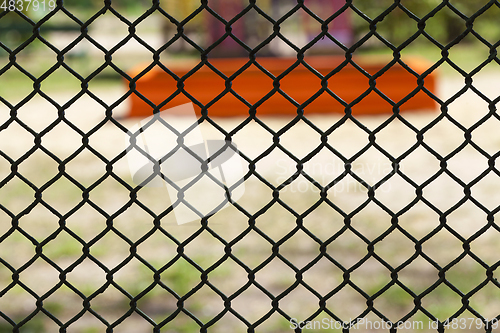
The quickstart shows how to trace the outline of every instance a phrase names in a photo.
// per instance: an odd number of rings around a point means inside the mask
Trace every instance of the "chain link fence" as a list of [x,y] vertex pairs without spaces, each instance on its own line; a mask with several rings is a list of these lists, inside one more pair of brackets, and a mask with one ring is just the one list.
[[[2,1],[0,26],[0,332],[261,332],[446,331],[493,332],[499,330],[500,293],[496,270],[500,263],[496,215],[499,209],[498,146],[499,57],[498,1],[347,1],[331,12],[321,12],[321,1],[245,1],[222,16],[216,11],[232,2],[206,0],[191,3],[180,15],[174,1],[127,4],[115,2],[33,1]],[[158,115],[168,101],[181,93],[202,110],[197,122],[217,139],[238,143],[237,153],[245,166],[242,180],[226,190],[231,206],[184,225],[177,225],[173,215],[183,196],[169,201],[167,190],[134,184],[126,160],[135,137],[129,130],[138,121],[126,118],[129,96],[136,95],[151,105],[151,115]],[[268,76],[273,88],[255,103],[248,103],[231,84],[248,66],[255,66]],[[203,66],[211,67],[227,87],[208,104],[200,102],[183,84]],[[321,83],[321,89],[305,101],[295,101],[279,83],[296,66],[306,67]],[[163,104],[152,104],[135,86],[152,68],[160,68],[177,81],[177,91],[166,91]],[[352,101],[342,99],[328,85],[345,66],[354,66],[370,83],[369,89]],[[377,85],[377,80],[397,64],[414,76],[415,88],[402,100],[390,100]],[[228,76],[210,65],[211,58],[224,56],[224,40],[231,40],[232,53],[249,60],[242,68]],[[248,117],[218,118],[209,116],[218,100],[231,93],[248,109]],[[352,115],[357,104],[374,91],[387,103],[387,114],[368,117]],[[345,60],[325,76],[307,63],[311,54],[328,52],[343,56]],[[401,106],[420,91],[434,100],[439,111],[424,113],[399,113]],[[280,94],[293,115],[280,117],[259,117],[259,106],[272,96]],[[296,56],[292,67],[276,77],[259,65],[259,56]],[[308,114],[308,105],[324,93],[343,106],[344,114]],[[356,55],[369,55],[385,63],[378,73],[368,73],[357,62]],[[196,65],[184,76],[178,77],[170,64],[186,57],[196,58]],[[220,37],[212,40],[198,24],[207,18],[223,27]],[[416,73],[405,61],[416,54],[431,59],[424,73]],[[439,71],[442,79],[437,94],[426,87],[425,77]],[[337,35],[332,29],[344,14],[350,21],[348,33]],[[254,33],[244,38],[230,28],[242,22]],[[244,184],[245,193],[241,200],[231,201],[231,192]],[[312,34],[299,37],[304,16]],[[131,68],[146,62],[137,75],[131,75]],[[189,132],[177,134],[180,148]],[[325,39],[333,49],[324,51]]]

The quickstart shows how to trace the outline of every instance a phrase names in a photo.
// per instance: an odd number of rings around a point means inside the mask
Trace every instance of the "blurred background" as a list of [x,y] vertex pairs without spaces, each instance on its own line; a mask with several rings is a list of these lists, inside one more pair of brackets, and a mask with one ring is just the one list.
[[[161,219],[161,228],[153,220],[170,206],[166,189],[141,188],[136,202],[117,215],[130,201],[131,178],[123,155],[126,130],[140,119],[105,120],[107,108],[120,118],[128,113],[128,84],[120,73],[151,63],[153,51],[160,50],[160,61],[167,66],[186,59],[200,59],[200,50],[185,40],[175,40],[177,29],[172,20],[180,22],[195,13],[184,25],[184,35],[204,50],[224,34],[224,26],[196,1],[159,1],[163,12],[151,9],[151,2],[142,0],[114,2],[106,11],[102,1],[66,0],[62,11],[24,10],[24,14],[35,22],[51,16],[39,29],[39,39],[32,36],[32,25],[15,12],[0,15],[0,139],[0,205],[0,333],[11,332],[17,323],[21,332],[55,332],[64,324],[69,332],[103,332],[112,325],[114,332],[150,332],[156,326],[160,332],[195,332],[225,310],[219,291],[232,298],[231,307],[252,324],[265,317],[255,332],[292,332],[289,321],[273,309],[268,292],[278,298],[280,308],[289,316],[303,321],[319,310],[319,296],[334,292],[325,305],[343,321],[357,317],[367,309],[366,297],[376,295],[373,306],[393,322],[405,317],[428,324],[429,313],[443,321],[462,309],[462,296],[468,294],[470,305],[458,318],[476,318],[477,313],[489,319],[499,314],[500,306],[496,270],[488,278],[487,267],[496,268],[499,258],[498,228],[487,219],[494,220],[499,202],[498,172],[488,167],[488,158],[498,152],[500,137],[498,118],[489,111],[500,92],[498,58],[488,58],[500,37],[499,8],[496,4],[474,17],[474,30],[449,49],[448,61],[439,65],[438,97],[448,105],[447,118],[436,110],[407,114],[388,122],[390,114],[344,120],[341,115],[306,115],[307,119],[321,130],[340,125],[329,137],[329,143],[346,157],[351,157],[369,144],[368,131],[375,131],[377,144],[394,156],[404,156],[400,169],[418,185],[435,175],[440,175],[424,188],[424,196],[434,207],[421,200],[414,204],[415,188],[399,175],[392,177],[375,197],[398,215],[398,222],[414,239],[393,227],[390,214],[371,201],[352,217],[348,228],[343,215],[324,202],[308,211],[321,197],[303,176],[280,192],[280,199],[303,217],[303,228],[297,228],[297,217],[276,201],[267,211],[262,208],[274,201],[271,188],[253,175],[246,182],[246,194],[238,204],[256,217],[250,218],[232,206],[209,218],[208,229],[197,223],[177,226],[170,213]],[[376,25],[376,32],[395,47],[403,46],[401,57],[420,56],[433,64],[442,59],[442,51],[435,42],[447,45],[467,29],[465,18],[438,0],[400,1],[410,12],[421,18],[442,5],[426,22],[425,33],[406,45],[408,39],[417,32],[417,22],[397,6]],[[256,171],[275,187],[295,172],[295,162],[278,148],[264,157],[260,155],[273,144],[273,134],[291,122],[293,117],[267,117],[246,123],[233,137],[242,153],[257,160]],[[393,0],[353,1],[353,6],[330,25],[331,34],[348,48],[368,37],[355,51],[354,55],[373,56],[382,61],[392,61],[393,51],[376,36],[370,36],[370,22],[394,4]],[[302,8],[288,16],[296,0],[256,1],[261,11],[274,19],[287,18],[280,25],[281,34],[300,49],[321,33],[321,24]],[[280,144],[301,159],[322,143],[319,134],[302,119],[280,136]],[[272,24],[252,8],[234,26],[233,33],[253,49],[273,33]],[[353,169],[372,185],[390,172],[390,160],[373,146],[353,161]],[[351,177],[328,196],[347,215],[366,203],[368,193]],[[309,164],[310,174],[327,183],[343,171],[343,161],[323,149]],[[213,332],[246,332],[248,325],[228,312],[207,330]],[[257,52],[257,56],[294,57],[297,51],[277,37]],[[232,0],[209,1],[209,6],[228,21],[244,8],[243,2]],[[205,131],[220,139],[219,127],[229,132],[247,120],[235,117],[202,123]],[[324,20],[341,7],[336,1],[306,0],[307,9]],[[343,55],[345,51],[326,38],[310,48],[305,55]],[[210,51],[208,57],[248,56],[241,46],[228,41]],[[490,1],[450,0],[450,4],[469,18]],[[439,158],[447,160],[446,169],[470,186],[474,201],[465,197],[463,186],[442,169]],[[405,287],[393,283],[390,270],[381,261],[399,269],[398,278]],[[433,150],[417,145],[415,130],[425,130],[424,141]],[[82,34],[77,19],[87,25],[87,37],[66,48]],[[294,287],[296,272],[291,265],[303,270],[303,284]],[[328,257],[320,255],[319,242],[329,240]],[[41,202],[35,200],[35,191],[25,180],[44,190]],[[232,245],[233,258],[226,258],[225,245],[216,234]],[[473,73],[473,88],[465,86],[464,73]],[[134,38],[129,38],[128,22],[137,22]],[[35,134],[42,133],[42,148],[34,149]],[[422,308],[414,310],[414,295],[422,295]],[[255,269],[255,283],[248,286],[248,269]],[[367,250],[367,244],[383,235],[374,245],[376,257]],[[40,93],[32,93],[35,78],[41,79]],[[415,240],[421,240],[424,254],[416,255]],[[466,129],[470,129],[475,146],[463,138]],[[201,271],[207,270],[210,286],[201,282]],[[446,267],[446,282],[438,276],[438,267]],[[381,317],[371,310],[365,317],[378,322]],[[82,146],[82,134],[89,135],[89,147]],[[82,198],[83,188],[91,188],[89,200]],[[112,61],[107,63],[103,53],[112,49]],[[183,312],[178,312],[178,298],[184,296]],[[106,169],[106,161],[113,161],[113,176]],[[277,241],[281,258],[271,252]],[[176,252],[180,243],[184,246],[184,258]],[[64,52],[64,62],[58,62],[57,51]],[[88,91],[82,94],[83,79],[88,82]],[[58,114],[57,106],[64,106],[64,118]],[[11,177],[14,160],[19,174]],[[9,57],[9,49],[15,53],[15,64]],[[316,319],[331,318],[324,311]],[[467,238],[471,251],[463,250]],[[45,312],[36,303],[41,298]],[[90,311],[83,302],[89,297]],[[90,255],[81,250],[88,245]],[[131,245],[138,251],[131,256]],[[14,108],[17,120],[11,121]]]
[[[88,23],[88,35],[109,51],[128,36],[128,28],[110,9]],[[137,24],[136,34],[156,51],[174,37],[177,31],[176,26],[157,10]],[[80,26],[61,10],[40,27],[40,36],[61,50],[80,35]],[[298,47],[303,47],[321,32],[321,25],[303,10],[298,10],[280,25],[280,32]],[[465,21],[446,6],[426,22],[425,31],[444,46],[465,30]],[[396,8],[377,25],[377,32],[394,46],[399,46],[417,31],[416,22],[400,9]],[[184,25],[184,34],[203,49],[223,35],[223,24],[214,19],[206,10],[202,10]],[[85,77],[104,63],[103,51],[84,39],[65,53],[65,63]],[[54,64],[55,51],[36,38],[16,55],[17,62],[35,76],[40,76]],[[272,24],[253,9],[236,22],[233,33],[254,48],[272,33]],[[369,23],[363,17],[352,10],[348,11],[333,22],[332,34],[347,46],[351,46],[369,33]],[[32,28],[29,23],[14,13],[7,13],[0,21],[0,35],[2,43],[13,50],[31,37]],[[470,34],[450,51],[450,58],[463,66],[467,63],[471,67],[489,55],[489,51],[474,35]],[[113,64],[126,71],[139,63],[151,61],[152,54],[148,49],[132,38],[113,53]],[[493,44],[500,34],[500,28],[495,23],[499,8],[493,5],[474,21],[474,31]],[[13,68],[2,74],[0,88],[3,95],[13,95],[9,88],[23,96],[31,90],[30,80]],[[72,0],[64,3],[69,12],[76,18],[84,22],[104,7],[101,1],[80,1]],[[180,22],[193,13],[201,5],[196,1],[160,1],[161,8]],[[422,35],[404,48],[402,54],[416,53],[435,61],[441,58],[441,50]],[[132,23],[150,8],[149,1],[125,1],[113,4],[113,9]],[[60,69],[43,81],[42,88],[67,89],[79,89],[80,82]],[[161,60],[179,57],[199,57],[199,51],[180,38],[167,47],[160,55]],[[258,4],[259,8],[271,17],[277,19],[292,9],[297,3],[292,0],[268,0]],[[385,0],[355,2],[355,6],[368,17],[373,19],[382,14],[393,2]],[[220,0],[211,7],[225,19],[229,19],[244,8],[243,1]],[[258,55],[294,55],[295,51],[280,39],[276,38],[259,51]],[[371,37],[354,51],[355,55],[366,53],[384,53],[392,55],[392,51],[377,38]],[[325,19],[341,6],[336,2],[315,0],[307,7],[319,17]],[[91,85],[121,85],[120,75],[109,66],[92,79]],[[409,11],[422,18],[441,3],[437,0],[402,3]],[[488,1],[456,1],[452,4],[465,15],[472,15]],[[244,55],[245,51],[229,42],[211,51],[210,56]],[[324,40],[315,44],[306,54],[340,52],[333,42]],[[49,12],[31,9],[24,13],[35,22]],[[2,48],[0,58],[6,64],[9,54]],[[21,83],[16,88],[5,81]]]

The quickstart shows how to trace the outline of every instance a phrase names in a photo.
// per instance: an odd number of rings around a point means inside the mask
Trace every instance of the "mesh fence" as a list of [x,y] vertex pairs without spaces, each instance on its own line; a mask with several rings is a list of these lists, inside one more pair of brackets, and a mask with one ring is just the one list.
[[[60,0],[36,3],[47,10],[36,20],[28,1],[3,1],[0,17],[2,60],[0,71],[1,101],[0,247],[0,332],[234,332],[371,331],[496,331],[499,316],[497,269],[498,265],[497,185],[499,172],[494,163],[498,154],[498,92],[494,74],[498,63],[495,23],[500,5],[497,1],[472,2],[426,1],[419,6],[401,1],[346,1],[333,12],[313,12],[313,1],[284,1],[272,15],[270,2],[246,1],[234,15],[223,17],[216,11],[230,2],[205,0],[190,7],[184,17],[175,16],[170,3],[151,2],[134,20],[120,11],[119,3],[104,0],[93,13]],[[129,133],[129,121],[117,115],[132,94],[151,105],[151,115],[158,114],[170,100],[181,93],[202,111],[197,123],[207,125],[228,143],[246,137],[236,151],[245,164],[243,179],[225,190],[230,207],[181,227],[171,223],[175,208],[182,203],[182,196],[165,206],[166,193],[134,184],[120,167],[129,152],[115,140],[126,136],[134,146],[136,135]],[[300,104],[279,85],[296,66],[306,67],[321,83],[321,89]],[[208,103],[201,103],[183,84],[206,65],[224,81],[226,89]],[[248,103],[231,84],[250,66],[256,66],[274,85],[257,103]],[[158,67],[177,81],[177,91],[166,92],[163,103],[155,105],[136,89],[136,82]],[[354,66],[370,83],[369,89],[351,101],[344,101],[328,85],[345,66]],[[416,87],[402,100],[391,100],[377,85],[377,80],[397,64],[413,76]],[[209,62],[225,39],[231,39],[248,61],[232,75],[227,76]],[[325,76],[307,62],[309,52],[326,39],[345,60]],[[273,41],[285,46],[297,60],[278,77],[258,63]],[[217,101],[229,94],[239,99],[248,110],[248,117],[227,120],[209,116]],[[280,29],[299,14],[308,16],[317,31],[299,46]],[[184,76],[177,76],[162,57],[165,51],[187,49],[197,57],[197,64]],[[372,91],[386,101],[388,115],[367,119],[351,112]],[[426,115],[400,114],[400,107],[421,91],[434,100],[440,111]],[[108,47],[105,39],[94,37],[93,24],[106,14],[127,30]],[[294,110],[293,117],[280,119],[259,117],[259,106],[275,94]],[[329,95],[346,110],[341,116],[308,115],[308,105],[322,94]],[[191,30],[201,14],[225,26],[220,38],[209,43]],[[135,77],[126,61],[120,64],[119,51],[131,44],[148,54],[148,63]],[[406,50],[416,45],[435,58],[425,71],[419,74],[405,62]],[[380,72],[368,73],[354,58],[362,51],[390,54]],[[152,17],[170,27],[156,47],[142,35],[142,24]],[[255,34],[251,42],[230,29],[246,17],[270,28]],[[322,155],[339,162],[340,168],[321,181],[309,165]],[[426,87],[426,77],[440,69],[452,76],[442,97]],[[93,49],[103,62],[91,69],[74,61],[78,45]],[[351,42],[328,31],[344,13],[354,22]],[[276,162],[277,155],[286,163],[281,181],[276,181],[262,165]],[[108,77],[121,79],[126,91],[105,91]],[[233,201],[230,194],[244,183],[248,200]],[[62,97],[59,92],[68,81],[76,82],[77,90]],[[367,167],[376,156],[377,179],[367,179]],[[41,63],[41,48],[50,53],[50,62]],[[52,91],[47,85],[51,77],[57,77]],[[34,74],[33,63],[44,68]],[[179,147],[195,154],[179,140]],[[61,31],[73,31],[67,40]],[[207,169],[209,159],[199,162]],[[457,105],[467,110],[455,113]]]

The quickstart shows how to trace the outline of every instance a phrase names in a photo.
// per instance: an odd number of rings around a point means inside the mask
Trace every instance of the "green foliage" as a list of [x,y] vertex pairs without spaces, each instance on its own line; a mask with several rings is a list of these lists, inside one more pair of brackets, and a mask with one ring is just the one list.
[[[466,30],[466,21],[440,0],[422,0],[418,1],[410,0],[401,0],[401,5],[420,19],[426,19],[425,31],[430,35],[441,43],[446,44],[450,42]],[[354,5],[367,16],[371,19],[375,19],[379,17],[385,18],[377,23],[377,32],[396,46],[401,44],[418,31],[417,22],[395,4],[394,0],[384,0],[362,1],[354,1]],[[463,14],[468,17],[472,16],[484,6],[488,4],[487,0],[476,1],[462,0],[451,0],[451,5]],[[490,35],[498,36],[500,31],[499,25],[488,24],[496,21],[497,14],[495,10],[487,10],[474,20],[474,24],[487,25],[495,31],[489,31]],[[369,29],[368,22],[361,17],[354,14],[352,20],[356,36],[362,36],[368,33]],[[390,6],[394,6],[392,12],[388,14],[384,12],[392,7]]]

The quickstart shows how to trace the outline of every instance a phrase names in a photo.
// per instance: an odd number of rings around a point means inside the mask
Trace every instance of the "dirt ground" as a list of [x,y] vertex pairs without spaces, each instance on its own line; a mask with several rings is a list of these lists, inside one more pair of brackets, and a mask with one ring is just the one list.
[[[366,245],[391,228],[391,216],[373,201],[352,217],[351,228],[338,235],[345,226],[344,217],[324,202],[303,219],[303,228],[297,228],[297,218],[281,205],[275,204],[249,224],[248,217],[234,207],[223,209],[209,219],[209,228],[203,231],[196,222],[178,226],[170,215],[161,220],[162,230],[154,226],[152,216],[136,204],[114,219],[107,219],[130,200],[129,191],[110,176],[90,193],[90,201],[103,209],[101,214],[89,203],[69,214],[82,200],[82,190],[63,177],[44,190],[41,203],[19,220],[19,230],[11,232],[11,217],[0,211],[0,235],[5,234],[0,245],[0,289],[9,289],[0,299],[0,312],[19,322],[37,309],[34,294],[43,298],[44,307],[62,322],[58,323],[40,311],[20,332],[56,332],[60,324],[68,323],[68,332],[104,332],[106,325],[117,324],[113,332],[151,332],[154,322],[160,324],[177,310],[175,293],[181,296],[198,286],[200,290],[186,298],[184,308],[205,323],[224,311],[224,302],[217,291],[231,296],[231,308],[252,324],[269,314],[270,318],[257,326],[256,332],[290,332],[290,322],[272,309],[271,294],[279,299],[279,308],[293,319],[305,320],[319,309],[319,296],[330,295],[325,307],[343,320],[357,317],[367,308],[366,299],[356,288],[375,298],[373,307],[393,321],[398,321],[414,308],[412,293],[418,295],[439,280],[437,266],[444,267],[464,253],[463,242],[445,228],[422,244],[422,255],[398,272],[398,279],[407,289],[391,283],[391,273],[383,262],[396,268],[415,255],[415,243],[404,235],[403,229],[419,241],[440,225],[438,212],[421,201],[400,215],[397,228],[374,245],[375,256],[370,256]],[[470,144],[447,161],[447,169],[467,184],[472,181],[471,198],[447,216],[445,224],[466,240],[484,227],[482,235],[470,238],[470,252],[446,272],[446,280],[458,289],[441,284],[422,298],[422,307],[442,321],[462,307],[460,292],[467,294],[486,279],[486,267],[499,261],[498,226],[488,225],[487,210],[496,212],[499,203],[500,178],[493,171],[476,183],[474,179],[488,169],[488,159]],[[443,174],[423,189],[423,197],[441,212],[446,212],[464,198],[464,189],[448,174]],[[440,170],[440,161],[423,147],[419,147],[401,161],[400,170],[419,186]],[[464,142],[464,132],[446,118],[424,134],[424,142],[441,156],[446,156]],[[41,138],[42,146],[61,159],[65,159],[82,146],[82,137],[63,121]],[[376,143],[394,156],[400,156],[417,142],[416,133],[396,119],[376,135]],[[397,213],[415,199],[415,188],[397,174],[376,191],[375,199]],[[449,115],[467,129],[488,113],[488,105],[472,91],[468,91],[449,105]],[[84,186],[89,186],[106,173],[105,164],[88,149],[66,164],[65,171]],[[37,186],[41,186],[58,174],[58,164],[41,149],[19,164],[18,172]],[[391,171],[390,161],[373,146],[351,164],[354,172],[370,184],[377,182]],[[126,132],[108,122],[89,137],[89,145],[110,160],[125,149]],[[321,143],[319,135],[302,121],[280,137],[280,144],[301,159]],[[320,199],[319,193],[305,178],[300,177],[280,193],[280,199],[299,214],[303,214]],[[233,137],[238,149],[248,157],[255,158],[273,144],[272,136],[253,121]],[[328,142],[347,158],[368,144],[368,134],[349,120],[330,136]],[[295,163],[281,151],[277,149],[256,164],[256,171],[275,186],[295,172]],[[349,214],[366,201],[368,193],[352,178],[347,178],[332,188],[328,196],[334,204]],[[0,132],[0,150],[15,161],[33,147],[33,136],[16,123]],[[85,132],[102,121],[104,108],[85,96],[67,110],[66,118]],[[34,201],[34,191],[15,177],[0,190],[0,203],[17,215]],[[55,109],[39,97],[19,110],[19,119],[36,131],[41,131],[58,117]],[[323,186],[343,172],[343,162],[325,149],[306,165],[306,170]],[[253,215],[273,199],[272,190],[252,175],[245,184],[245,193],[237,204]],[[483,288],[470,294],[470,306],[487,319],[499,314],[500,308],[498,285],[488,282]],[[472,141],[487,154],[494,155],[500,146],[500,122],[494,116],[472,131]],[[142,188],[137,199],[155,213],[160,213],[171,205],[165,188]],[[492,100],[498,96],[499,76],[493,73],[475,75],[473,85]],[[184,312],[162,326],[161,332],[196,332],[200,326]],[[208,332],[245,332],[248,327],[233,314],[227,312]],[[438,94],[444,101],[465,86],[459,76],[441,77]],[[437,111],[404,113],[403,117],[419,130],[439,116]],[[338,115],[311,115],[307,118],[324,131],[342,118]],[[113,172],[133,187],[126,159],[121,159],[113,165]],[[373,130],[387,120],[388,116],[358,118],[366,128]],[[240,124],[244,118],[216,119],[218,125],[228,130]],[[264,118],[265,124],[274,130],[282,128],[290,119]],[[125,91],[109,90],[98,93],[105,101],[113,102]],[[238,238],[242,239],[230,246],[233,257],[212,268],[225,254],[225,243]],[[30,292],[18,286],[10,288],[13,269],[20,269],[19,280]],[[10,163],[0,157],[0,180],[11,173]],[[90,306],[102,319],[83,311],[82,299],[91,296]],[[206,138],[220,139],[222,135],[209,126],[202,126]],[[164,266],[178,258],[178,242],[183,242],[184,253],[192,262],[181,258],[169,267]],[[421,310],[408,320],[422,320],[427,331],[429,319]],[[254,284],[242,289],[249,280],[245,266],[256,271]],[[334,239],[325,249],[330,259],[321,255],[319,242]],[[350,269],[349,284],[330,296],[345,280],[343,271]],[[13,330],[6,320],[0,318],[0,333]],[[201,284],[200,272],[208,269],[209,286]],[[90,242],[90,257],[82,256],[82,242]],[[128,129],[135,124],[138,119],[124,119],[119,122]],[[37,258],[34,244],[43,242],[43,256]],[[60,281],[61,269],[66,273],[66,285],[53,289]],[[303,283],[288,291],[295,284],[297,270],[301,270]],[[132,297],[137,301],[137,311],[128,317]],[[111,269],[113,284],[103,290],[99,288],[108,285],[106,274]],[[0,124],[8,118],[8,110],[2,106]],[[117,108],[116,114],[125,114],[128,106],[124,103]],[[137,255],[131,258],[130,247],[133,241],[137,247]],[[61,94],[54,97],[62,103],[72,96]],[[279,256],[272,256],[273,244],[279,244]],[[468,309],[459,318],[476,318]],[[372,311],[366,319],[381,321]],[[154,270],[160,270],[160,278],[155,281]],[[49,205],[57,210],[63,217],[51,212]],[[323,312],[317,319],[329,317]],[[189,237],[199,231],[194,241]]]

